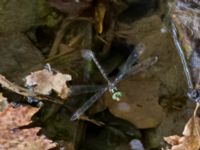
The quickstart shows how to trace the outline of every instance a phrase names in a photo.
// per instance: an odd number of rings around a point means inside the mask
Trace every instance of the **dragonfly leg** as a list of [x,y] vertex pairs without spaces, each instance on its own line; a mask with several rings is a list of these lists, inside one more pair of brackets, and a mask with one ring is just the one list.
[[70,95],[68,96],[72,97],[73,96],[85,94],[97,92],[97,91],[105,86],[101,85],[73,85],[71,86],[70,87]]
[[193,101],[198,102],[196,103],[200,103],[200,89],[190,89],[188,93],[187,94],[190,100],[191,99]]

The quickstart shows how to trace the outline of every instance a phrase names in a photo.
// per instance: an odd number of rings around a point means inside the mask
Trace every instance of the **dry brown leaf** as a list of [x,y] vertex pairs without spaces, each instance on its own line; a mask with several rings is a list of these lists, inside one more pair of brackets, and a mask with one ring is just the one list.
[[173,135],[175,136],[164,137],[164,140],[168,143],[172,145],[172,148],[170,149],[166,149],[169,150],[199,150],[200,146],[200,138],[197,136],[185,136],[179,137],[181,136]]
[[67,74],[63,74],[59,72],[54,73],[45,69],[44,69],[32,73],[25,78],[26,82],[26,86],[32,87],[34,88],[34,92],[44,95],[49,95],[53,89],[58,95],[58,96],[62,98],[63,99],[67,98],[67,97],[69,93],[69,89],[66,84],[66,81],[70,81],[71,80],[71,76]]
[[199,107],[199,104],[197,104],[196,108],[193,115],[186,124],[183,132],[183,136],[179,136],[175,135],[167,137],[164,137],[164,140],[168,143],[172,145],[172,148],[167,150],[199,150],[200,148],[200,138],[199,134],[200,128],[200,119],[197,115],[197,111]]
[[191,136],[191,135],[195,136],[199,136],[200,137],[199,135],[200,131],[200,118],[196,116],[193,116],[193,118],[192,116],[186,124],[183,132],[184,137],[185,136]]
[[27,124],[31,123],[31,117],[40,109],[38,108],[26,106],[20,106],[14,109],[10,103],[7,108],[2,112],[0,112],[0,130],[6,129],[10,129],[25,125],[29,125]]
[[44,136],[37,136],[37,134],[40,129],[41,128],[30,128],[32,129],[14,130],[16,131],[9,130],[5,130],[0,132],[0,149],[3,150],[48,150],[48,149],[56,147],[56,144],[49,140]]
[[57,145],[50,140],[49,140],[44,136],[38,136],[37,134],[40,129],[41,128],[22,129],[24,130],[15,129],[20,126],[29,124],[31,122],[31,118],[33,114],[35,114],[38,110],[38,108],[35,108],[26,106],[22,106],[15,108],[13,108],[9,103],[9,106],[2,112],[0,112],[0,149],[3,150],[8,150],[6,149],[13,150],[46,150],[52,148],[56,146]]

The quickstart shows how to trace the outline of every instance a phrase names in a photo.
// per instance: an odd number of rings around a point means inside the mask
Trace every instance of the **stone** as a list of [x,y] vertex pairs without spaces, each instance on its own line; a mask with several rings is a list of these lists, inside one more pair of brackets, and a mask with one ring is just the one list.
[[0,32],[12,32],[25,31],[31,27],[32,26],[36,24],[37,14],[37,1],[35,0],[28,0],[30,1],[24,0],[4,0],[0,1]]
[[[169,107],[174,109],[175,105],[179,105],[181,103],[184,107],[186,99],[185,97],[187,90],[187,85],[185,79],[181,62],[176,49],[174,45],[173,40],[169,32],[165,32],[163,33],[160,31],[163,25],[159,16],[153,15],[154,16],[147,17],[132,23],[128,28],[124,26],[119,29],[119,36],[125,38],[129,44],[134,44],[143,43],[145,46],[145,50],[140,59],[142,61],[150,57],[154,56],[158,56],[158,62],[148,70],[142,72],[137,74],[132,77],[126,79],[119,84],[119,90],[123,92],[123,96],[120,102],[113,101],[110,96],[105,98],[108,107],[111,113],[116,116],[127,120],[132,123],[137,127],[142,129],[158,127],[161,122],[162,124],[161,130],[165,130],[165,128],[171,128],[167,131],[161,135],[166,134],[179,127],[174,127],[174,118],[176,118],[178,112],[180,113],[184,110],[177,110],[176,109],[177,113],[171,113],[168,109]],[[176,124],[181,128],[184,124],[188,118],[184,117],[182,122],[179,117],[180,124]],[[181,106],[180,109],[186,108]],[[166,121],[162,122],[164,118]],[[169,119],[169,122],[166,120]],[[166,104],[164,107],[164,103]]]
[[43,57],[37,48],[33,46],[33,45],[24,34],[20,33],[16,33],[10,34],[7,33],[3,34],[4,33],[0,34],[0,57],[1,55],[0,64],[0,73],[13,81],[19,82],[23,80],[21,79],[26,76],[23,75],[30,73],[31,72],[33,68],[37,68],[43,64],[44,59]]
[[127,120],[133,124],[138,128],[143,129],[148,128],[152,128],[158,125],[162,120],[163,115],[163,111],[162,107],[158,104],[159,93],[159,84],[160,83],[155,80],[151,80],[139,78],[131,77],[121,82],[118,87],[122,92],[123,90],[123,95],[122,99],[118,102],[114,101],[110,98],[110,100],[108,97],[108,107],[111,113],[116,116],[124,119]]

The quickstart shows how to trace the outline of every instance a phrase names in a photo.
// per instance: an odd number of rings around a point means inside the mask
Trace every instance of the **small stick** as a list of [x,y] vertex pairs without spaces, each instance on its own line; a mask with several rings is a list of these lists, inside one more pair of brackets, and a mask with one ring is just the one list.
[[34,94],[29,92],[29,90],[19,86],[13,83],[8,80],[2,75],[0,73],[0,83],[2,86],[3,87],[18,94],[25,96],[37,96]]
[[45,95],[41,95],[37,93],[33,92],[31,92],[31,91],[27,89],[17,85],[13,83],[8,80],[2,75],[0,73],[0,83],[2,87],[7,89],[13,92],[26,97],[33,97],[37,99],[42,100],[48,101],[58,104],[63,104],[62,102],[54,101],[55,100]]

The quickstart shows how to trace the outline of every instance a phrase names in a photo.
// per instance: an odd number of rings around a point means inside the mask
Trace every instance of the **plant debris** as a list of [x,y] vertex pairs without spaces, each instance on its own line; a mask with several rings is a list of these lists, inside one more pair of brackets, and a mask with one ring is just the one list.
[[56,143],[54,143],[50,140],[47,139],[44,135],[38,136],[37,134],[40,129],[39,127],[35,128],[25,129],[18,129],[18,127],[22,126],[27,125],[32,122],[31,121],[31,117],[38,111],[38,108],[34,108],[29,106],[20,106],[14,109],[10,103],[7,108],[2,112],[0,112],[0,137],[2,137],[0,140],[0,149],[5,150],[5,149],[14,150],[34,150],[36,149],[41,150],[45,150],[56,147]]
[[166,149],[169,150],[199,150],[200,146],[200,119],[197,115],[197,111],[199,107],[199,104],[197,104],[196,108],[193,115],[186,124],[183,132],[183,136],[173,135],[168,137],[164,137],[164,140],[171,145],[172,145],[171,149]]
[[29,87],[33,87],[34,92],[44,95],[49,95],[53,89],[58,95],[58,96],[62,98],[63,99],[67,98],[67,97],[69,93],[69,89],[66,84],[66,81],[70,81],[71,80],[71,76],[67,74],[63,74],[59,72],[54,73],[45,69],[44,69],[32,73],[25,78],[26,82],[26,86]]

